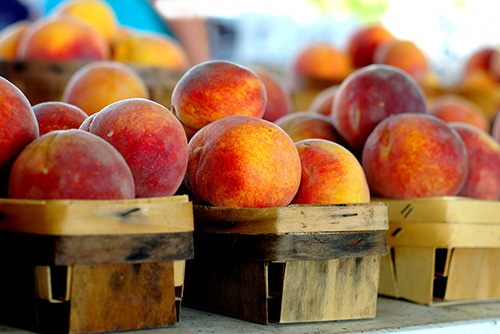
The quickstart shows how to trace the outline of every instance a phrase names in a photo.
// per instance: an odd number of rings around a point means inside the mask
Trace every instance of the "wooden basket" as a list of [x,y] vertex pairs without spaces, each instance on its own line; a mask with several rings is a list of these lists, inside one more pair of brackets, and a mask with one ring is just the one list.
[[[61,101],[64,89],[71,76],[87,62],[77,61],[64,61],[62,62],[29,60],[31,61],[0,61],[0,75],[14,84],[24,93],[32,105],[49,101]],[[183,75],[185,71],[127,63],[126,65],[130,67],[139,74],[147,86],[152,100],[161,104],[170,109],[172,92],[177,82]]]
[[381,259],[381,267],[379,294],[404,299],[431,306],[478,302],[488,300],[500,299],[500,212],[500,202],[470,199],[461,197],[434,197],[403,200],[380,199],[388,205],[389,223],[387,238],[389,249],[388,255]]
[[263,324],[309,322],[369,318],[375,317],[379,269],[379,258],[386,253],[387,207],[381,203],[345,205],[291,205],[286,207],[255,209],[194,206],[195,224],[195,259],[186,262],[186,287],[183,302],[186,306]]
[[194,257],[192,204],[186,195],[179,196],[126,200],[24,200],[0,199],[0,263],[2,270],[0,277],[0,322],[38,332],[51,333],[76,333],[105,332],[160,327],[176,324],[179,320],[179,314],[183,291],[185,260]]

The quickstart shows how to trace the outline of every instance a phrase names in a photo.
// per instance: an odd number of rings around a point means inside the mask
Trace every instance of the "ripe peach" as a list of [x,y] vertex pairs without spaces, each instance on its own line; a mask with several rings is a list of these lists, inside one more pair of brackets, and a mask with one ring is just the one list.
[[207,125],[199,130],[193,137],[189,143],[189,157],[185,181],[186,188],[192,196],[195,203],[209,205],[232,207],[271,207],[288,206],[297,192],[300,182],[301,165],[298,151],[290,137],[278,126],[271,122],[254,117],[242,115],[235,115],[222,118]]
[[323,139],[339,143],[341,142],[329,117],[321,114],[308,111],[303,112],[295,112],[284,116],[275,121],[275,124],[281,127],[292,139],[295,142],[307,139],[311,139],[315,138],[319,139]]
[[454,196],[460,191],[465,181],[468,170],[467,153],[463,142],[457,132],[437,117],[420,113],[406,113],[390,116],[378,124],[367,139],[362,154],[362,162],[371,192],[383,197],[400,199],[407,198],[435,196]]
[[262,119],[273,122],[283,116],[290,114],[292,111],[292,102],[290,92],[287,85],[285,83],[281,78],[267,70],[260,68],[253,70],[259,76],[263,83],[267,94],[267,102]]
[[338,144],[327,140],[317,139],[309,139],[296,142],[297,147],[301,161],[301,182],[297,193],[292,202],[294,204],[331,204],[354,203],[364,203],[370,201],[370,193],[363,169],[356,157],[349,150]]
[[330,116],[333,105],[334,104],[335,96],[339,86],[337,85],[333,85],[319,92],[312,100],[308,109],[309,111],[321,114],[326,116]]
[[139,76],[134,69],[124,64],[113,61],[96,61],[83,66],[72,75],[67,83],[63,92],[62,101],[77,106],[90,116],[111,103],[124,99],[131,98],[149,98],[150,94],[147,86],[143,79]]
[[421,89],[413,78],[403,71],[393,66],[380,64],[373,64],[355,71],[341,83],[337,92],[331,115],[334,125],[339,134],[356,156],[360,153],[367,138],[376,125],[390,115],[405,113],[427,113],[427,102]]
[[119,61],[125,63],[132,63],[141,65],[154,66],[176,69],[186,71],[190,65],[188,57],[184,49],[181,44],[172,38],[165,35],[144,32],[142,33],[130,34],[114,44],[112,60]]
[[6,79],[0,76],[0,197],[6,195],[8,175],[12,164],[17,156],[25,147],[39,136],[38,124],[34,113],[29,101],[19,88]]
[[465,75],[466,74],[477,71],[482,71],[487,73],[490,72],[490,66],[492,58],[494,54],[498,53],[498,51],[495,47],[489,46],[485,46],[479,48],[475,50],[467,57],[463,66]]
[[464,122],[475,126],[484,131],[488,132],[490,127],[489,125],[489,121],[482,110],[475,104],[471,101],[459,95],[453,94],[446,94],[435,98],[429,106],[429,114],[435,116],[448,123],[453,122]]
[[3,28],[0,32],[0,59],[7,60],[17,60],[18,56],[17,52],[19,41],[22,35],[26,30],[30,23],[30,21],[26,20],[22,20],[11,24]]
[[87,119],[80,128],[98,136],[104,139],[120,152],[130,168],[135,182],[136,198],[150,197],[170,196],[175,193],[183,180],[187,164],[187,139],[181,124],[167,108],[151,100],[139,98],[131,98],[112,103]]
[[391,65],[401,69],[410,75],[418,82],[422,81],[424,77],[429,70],[429,64],[427,55],[413,42],[408,40],[403,40],[393,39],[379,44],[374,52],[373,59],[373,63]]
[[395,39],[392,33],[384,27],[379,25],[371,25],[358,28],[353,34],[348,37],[347,46],[347,52],[355,68],[359,68],[373,64],[373,55],[378,45],[385,41]]
[[114,11],[110,5],[106,2],[101,0],[65,0],[58,5],[51,13],[54,17],[69,17],[80,21],[92,27],[97,31],[102,34],[107,41],[110,42],[116,33],[118,22]]
[[487,200],[500,200],[500,144],[489,134],[469,124],[461,123],[448,123],[461,137],[465,145],[467,152],[469,168],[466,180],[458,195],[473,198]]
[[197,130],[214,121],[227,116],[236,115],[246,115],[261,118],[264,114],[267,98],[265,87],[261,79],[250,69],[232,62],[219,60],[204,62],[194,66],[187,71],[176,84],[172,93],[172,110],[184,124],[193,129]]
[[76,129],[54,131],[46,134],[33,141],[19,154],[12,167],[9,181],[8,196],[12,198],[35,199],[121,199],[134,198],[134,185],[132,175],[130,170],[120,153],[104,140],[87,132]]
[[313,43],[303,47],[297,51],[292,62],[292,69],[295,76],[302,78],[328,80],[334,82],[340,82],[352,72],[352,65],[350,60],[346,53],[333,45],[326,43]]
[[33,106],[33,110],[37,119],[39,128],[39,134],[40,136],[48,132],[56,130],[78,129],[83,122],[88,116],[84,111],[77,107],[61,101],[49,101],[37,104]]
[[71,60],[78,60],[87,61],[108,59],[110,55],[110,50],[109,45],[102,35],[87,25],[76,20],[64,17],[57,18],[47,17],[38,20],[30,25],[22,35],[18,47],[18,58],[26,60],[48,60],[52,61]]

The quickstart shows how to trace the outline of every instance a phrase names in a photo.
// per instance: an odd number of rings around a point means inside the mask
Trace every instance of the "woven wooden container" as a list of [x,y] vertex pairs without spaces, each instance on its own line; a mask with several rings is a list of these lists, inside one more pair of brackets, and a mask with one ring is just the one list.
[[162,327],[178,323],[183,290],[185,260],[194,257],[192,204],[185,195],[144,199],[124,200],[53,200],[41,201],[0,199],[0,263],[2,267],[0,278],[0,322],[10,325],[42,333],[77,333],[104,332]]
[[186,288],[183,302],[186,306],[263,324],[311,322],[352,319],[373,318],[376,314],[376,305],[379,270],[379,258],[386,253],[387,208],[383,203],[338,205],[291,205],[287,207],[255,209],[194,206],[195,222],[195,259],[186,262]]
[[389,224],[387,239],[389,249],[388,256],[382,257],[379,294],[399,298],[430,306],[478,302],[488,300],[500,299],[500,215],[500,202],[469,199],[461,197],[432,197],[406,200],[380,200],[388,204]]
[[[39,61],[31,60],[29,61],[0,61],[0,75],[10,81],[20,89],[26,96],[32,105],[48,101],[60,101],[67,83],[71,76],[87,62],[79,61],[66,61],[62,62],[48,61]],[[127,63],[126,65],[130,67],[138,73],[144,81],[148,88],[152,100],[157,102],[170,109],[172,92],[177,82],[185,72],[166,68],[136,65]]]

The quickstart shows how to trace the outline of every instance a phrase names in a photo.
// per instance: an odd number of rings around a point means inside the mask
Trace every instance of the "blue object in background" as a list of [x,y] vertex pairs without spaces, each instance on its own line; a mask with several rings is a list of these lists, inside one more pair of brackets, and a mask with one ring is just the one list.
[[4,27],[9,25],[18,21],[27,19],[29,14],[28,9],[18,1],[14,0],[1,0],[0,13],[0,29],[4,28]]
[[[122,25],[141,30],[165,34],[170,36],[174,36],[172,34],[162,19],[157,13],[150,3],[146,0],[105,0],[112,8],[120,25]],[[64,0],[45,0],[44,16],[45,15],[51,12],[59,3],[64,2]]]

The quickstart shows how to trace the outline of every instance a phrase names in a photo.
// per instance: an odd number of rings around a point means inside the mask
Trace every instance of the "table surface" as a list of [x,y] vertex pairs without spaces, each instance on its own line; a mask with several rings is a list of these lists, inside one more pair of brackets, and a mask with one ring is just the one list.
[[[281,333],[286,334],[313,333],[318,334],[351,333],[428,333],[435,334],[448,333],[458,334],[475,333],[480,334],[500,333],[500,302],[481,302],[483,303],[431,307],[391,298],[379,297],[377,304],[377,316],[372,319],[324,322],[320,323],[263,325],[206,312],[184,307],[181,310],[181,321],[176,325],[163,328],[121,332],[125,334],[170,334],[203,333],[231,334],[254,333]],[[0,324],[0,333],[25,334],[30,332]]]

